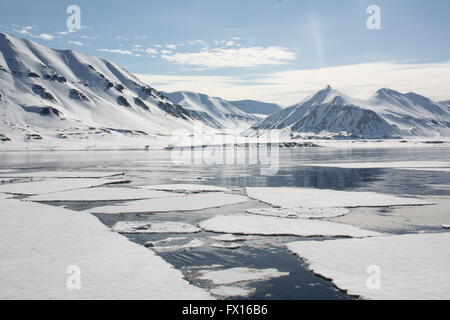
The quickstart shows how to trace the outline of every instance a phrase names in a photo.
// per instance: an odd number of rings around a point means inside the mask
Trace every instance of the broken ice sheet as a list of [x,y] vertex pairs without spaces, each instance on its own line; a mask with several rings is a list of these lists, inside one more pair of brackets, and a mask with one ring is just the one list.
[[0,192],[12,194],[31,195],[43,194],[50,193],[79,189],[94,187],[109,184],[115,184],[123,182],[122,180],[96,179],[52,179],[40,181],[19,183],[4,185],[0,185]]
[[162,252],[181,251],[187,251],[203,247],[204,243],[204,242],[198,239],[194,239],[189,242],[185,244],[181,245],[167,246],[158,246],[152,247],[152,249],[158,252]]
[[251,209],[248,209],[246,213],[265,216],[270,216],[283,218],[298,219],[312,219],[329,218],[340,217],[346,215],[351,211],[345,208],[298,208],[294,209],[276,208],[255,208]]
[[221,233],[229,233],[247,235],[285,236],[313,237],[317,236],[328,237],[365,237],[378,236],[383,234],[377,232],[365,230],[349,225],[317,220],[301,219],[294,220],[272,217],[245,215],[246,216],[233,215],[231,216],[217,216],[208,220],[202,221],[199,226],[205,231]]
[[212,246],[211,247],[219,249],[227,249],[231,250],[238,249],[242,247],[242,245],[237,243],[225,243],[227,244],[221,243],[214,243],[210,245]]
[[328,167],[334,168],[357,169],[401,169],[406,170],[423,168],[427,169],[432,168],[450,168],[450,162],[438,162],[404,161],[399,162],[373,162],[351,163],[321,163],[301,164],[305,166]]
[[227,242],[240,242],[252,239],[251,237],[247,237],[237,236],[230,234],[223,234],[225,235],[211,236],[211,239],[218,241]]
[[196,233],[201,231],[200,229],[192,225],[178,222],[155,222],[129,221],[120,221],[115,224],[112,228],[113,231],[123,234],[171,234],[169,233],[177,234],[181,234]]
[[262,269],[240,268],[232,268],[229,269],[214,271],[209,270],[201,271],[201,275],[198,279],[204,280],[208,280],[218,285],[234,284],[235,283],[246,282],[263,281],[290,275],[288,272],[281,272],[276,269]]
[[365,207],[409,206],[420,205],[431,205],[436,203],[425,200],[414,198],[406,198],[370,192],[363,192],[341,191],[321,189],[303,188],[247,188],[246,190],[249,197],[277,207],[290,208],[297,208],[301,207],[308,208],[319,208],[342,207],[346,208]]
[[91,213],[117,214],[124,213],[161,213],[175,211],[192,211],[225,206],[247,202],[249,200],[247,197],[243,196],[221,193],[206,193],[202,194],[196,194],[179,197],[175,197],[170,199],[152,199],[135,201],[113,206],[107,206],[91,209]]
[[38,195],[27,198],[27,200],[45,202],[64,202],[105,201],[123,201],[138,200],[154,198],[167,198],[181,196],[181,195],[168,192],[130,188],[116,188],[99,187],[95,188],[72,190],[48,194]]
[[442,225],[442,228],[446,229],[450,229],[450,224],[446,225]]
[[[288,248],[293,252],[307,261],[311,270],[315,273],[332,280],[336,286],[352,295],[359,296],[370,299],[443,300],[450,299],[450,233],[436,233],[434,234],[415,234],[388,236],[358,239],[352,239],[325,241],[302,241],[289,244]],[[377,273],[381,290],[372,289],[368,284],[368,280],[373,279]]]
[[87,172],[79,171],[65,171],[61,172],[53,171],[40,171],[36,172],[29,172],[23,173],[25,172],[16,173],[0,174],[0,177],[13,178],[101,178],[114,177],[119,176],[125,174],[122,172],[103,172],[85,171]]
[[139,187],[139,188],[151,190],[167,191],[172,192],[192,193],[211,192],[229,192],[230,190],[226,188],[215,186],[208,185],[186,184],[169,184],[165,185],[142,186]]
[[233,286],[219,286],[210,290],[210,293],[217,296],[225,298],[232,297],[247,297],[254,293],[256,290],[252,288],[245,288]]

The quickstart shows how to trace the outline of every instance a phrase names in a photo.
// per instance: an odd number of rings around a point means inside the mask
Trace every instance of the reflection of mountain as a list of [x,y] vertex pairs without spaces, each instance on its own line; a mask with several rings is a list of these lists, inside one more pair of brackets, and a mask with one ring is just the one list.
[[367,99],[356,99],[343,94],[329,86],[298,104],[283,110],[272,115],[251,127],[247,134],[253,135],[266,130],[281,130],[296,133],[336,137],[341,136],[372,138],[387,138],[399,136],[421,136],[450,135],[450,111],[429,99],[414,93],[402,94],[396,91],[388,89],[381,89]]

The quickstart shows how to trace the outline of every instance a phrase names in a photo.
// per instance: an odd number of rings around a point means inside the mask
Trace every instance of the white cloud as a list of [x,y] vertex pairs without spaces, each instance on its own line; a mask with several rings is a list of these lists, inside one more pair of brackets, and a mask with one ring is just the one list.
[[169,50],[161,50],[161,54],[164,55],[168,55],[172,54],[173,51]]
[[50,41],[54,39],[54,36],[53,36],[49,34],[43,33],[38,36],[36,37],[43,40]]
[[18,25],[19,29],[16,29],[12,30],[20,34],[30,34],[30,31],[34,29],[33,28],[32,26],[28,26],[20,27]]
[[181,64],[212,68],[223,67],[251,67],[261,65],[275,65],[284,64],[297,58],[296,54],[280,47],[244,47],[246,48],[232,49],[219,48],[190,53],[176,53],[172,55],[166,54],[161,57],[170,62]]
[[170,45],[166,45],[166,48],[174,50],[177,49],[177,45],[173,44],[168,44]]
[[116,53],[124,55],[130,55],[134,54],[132,52],[128,50],[114,49],[99,49],[97,50],[103,52]]
[[199,92],[231,100],[252,99],[288,105],[292,105],[304,98],[329,84],[350,95],[359,96],[383,87],[388,87],[403,92],[408,92],[412,91],[429,97],[436,100],[443,100],[450,99],[450,60],[449,62],[422,64],[390,62],[378,62],[305,70],[295,70],[258,75],[253,77],[187,76],[146,75],[137,75],[144,81],[162,90],[170,92],[184,90]]
[[149,48],[145,50],[146,53],[152,55],[156,55],[158,54],[158,50],[153,48]]
[[85,44],[79,41],[68,41],[68,44],[70,44],[78,46],[84,46]]

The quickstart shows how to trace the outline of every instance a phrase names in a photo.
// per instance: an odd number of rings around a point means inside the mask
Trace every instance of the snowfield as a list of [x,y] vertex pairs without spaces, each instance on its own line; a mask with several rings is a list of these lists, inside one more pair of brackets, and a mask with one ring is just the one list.
[[369,237],[382,235],[381,233],[364,230],[349,225],[317,220],[313,220],[301,219],[295,220],[280,218],[248,215],[242,216],[236,216],[218,216],[201,222],[199,225],[202,230],[219,233],[229,233],[247,235],[286,236],[313,237]]
[[[0,299],[36,299],[41,300],[70,299],[151,299],[155,300],[168,299],[211,299],[210,295],[201,289],[191,286],[184,280],[182,274],[148,249],[130,242],[125,238],[112,232],[91,215],[40,204],[6,199],[1,194],[0,229]],[[66,284],[70,276],[67,271],[70,266],[78,266],[81,271],[81,290],[69,290]]]
[[249,197],[271,205],[286,208],[320,208],[341,207],[345,208],[366,207],[410,206],[421,205],[431,205],[435,203],[429,201],[413,198],[404,198],[388,195],[369,192],[360,192],[340,191],[320,189],[300,188],[247,188],[246,190]]
[[192,211],[219,207],[247,202],[249,199],[243,196],[221,193],[203,193],[171,198],[169,202],[167,199],[152,199],[128,202],[120,205],[99,207],[90,210],[93,213],[117,214],[122,213],[161,213],[173,211]]
[[47,171],[43,171],[45,172],[39,171],[41,172],[14,173],[0,174],[0,178],[6,177],[7,178],[34,178],[32,179],[41,178],[103,178],[114,177],[118,176],[123,175],[123,172],[90,172],[92,171],[87,172],[77,171],[73,172],[69,171],[63,172]]
[[172,192],[187,193],[192,193],[213,192],[229,192],[230,190],[226,188],[215,186],[208,185],[186,184],[169,184],[167,185],[142,186],[139,187],[139,188],[151,190],[168,191]]
[[[438,233],[436,234],[415,234],[395,236],[388,236],[358,239],[334,240],[330,241],[296,242],[288,245],[290,250],[306,260],[313,272],[333,281],[338,288],[345,290],[351,295],[360,296],[367,299],[394,300],[402,299],[411,300],[450,300],[450,233]],[[378,278],[380,286],[372,286]],[[380,273],[373,274],[374,270]]]

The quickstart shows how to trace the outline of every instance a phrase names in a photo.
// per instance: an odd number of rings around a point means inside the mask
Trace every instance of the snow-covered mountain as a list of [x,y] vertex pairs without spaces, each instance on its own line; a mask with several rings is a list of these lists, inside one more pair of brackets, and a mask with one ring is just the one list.
[[[0,140],[19,143],[53,141],[62,141],[66,142],[92,140],[112,140],[125,137],[157,137],[171,134],[173,130],[182,129],[191,130],[196,123],[204,123],[214,128],[223,127],[216,124],[212,118],[218,116],[195,110],[188,110],[175,103],[151,87],[143,83],[130,73],[110,61],[68,50],[53,50],[32,41],[20,39],[0,32]],[[255,122],[259,119],[241,112],[242,119]]]
[[239,101],[231,101],[230,103],[232,104],[239,109],[245,112],[250,114],[267,116],[275,113],[281,110],[282,108],[277,104],[272,103],[268,103],[252,100],[241,100]]
[[390,89],[380,89],[366,99],[358,99],[350,97],[328,86],[315,94],[305,99],[300,103],[276,113],[251,127],[245,134],[250,135],[258,135],[267,130],[280,130],[291,133],[299,133],[312,136],[378,138],[388,138],[404,136],[450,136],[450,111],[442,106],[423,96],[413,93],[404,94]]
[[217,97],[211,97],[204,94],[189,92],[175,92],[173,93],[164,93],[170,100],[195,114],[204,119],[205,123],[214,128],[220,129],[231,128],[241,128],[246,129],[263,118],[252,114],[250,114],[245,112],[236,107],[233,103]]
[[445,100],[447,101],[442,101],[438,103],[441,107],[445,108],[450,109],[450,100]]

